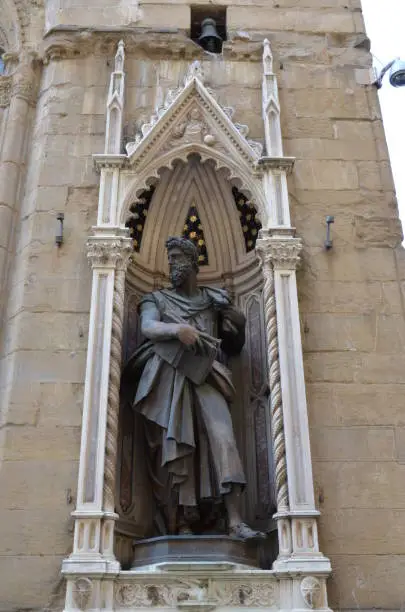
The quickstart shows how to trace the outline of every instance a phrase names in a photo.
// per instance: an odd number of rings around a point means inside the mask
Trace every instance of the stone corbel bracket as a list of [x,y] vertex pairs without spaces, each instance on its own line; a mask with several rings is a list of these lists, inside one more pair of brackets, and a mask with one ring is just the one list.
[[262,156],[257,162],[256,167],[256,171],[261,174],[267,170],[271,170],[284,171],[288,175],[292,173],[296,159],[295,157],[274,157]]

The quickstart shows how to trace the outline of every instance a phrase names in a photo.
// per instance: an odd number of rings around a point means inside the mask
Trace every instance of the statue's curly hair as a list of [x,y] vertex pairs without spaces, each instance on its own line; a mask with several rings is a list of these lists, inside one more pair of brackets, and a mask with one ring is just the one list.
[[188,239],[183,237],[169,237],[166,241],[165,245],[168,252],[174,248],[178,248],[190,259],[193,266],[197,272],[199,268],[198,259],[198,251],[194,243]]

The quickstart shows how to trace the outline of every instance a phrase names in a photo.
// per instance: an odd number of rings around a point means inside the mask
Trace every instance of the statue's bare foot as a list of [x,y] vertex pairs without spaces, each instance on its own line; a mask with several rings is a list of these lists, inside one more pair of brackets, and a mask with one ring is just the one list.
[[262,540],[266,538],[266,534],[260,531],[254,530],[249,527],[245,522],[241,522],[237,524],[232,526],[231,526],[229,531],[229,535],[245,541],[248,540]]

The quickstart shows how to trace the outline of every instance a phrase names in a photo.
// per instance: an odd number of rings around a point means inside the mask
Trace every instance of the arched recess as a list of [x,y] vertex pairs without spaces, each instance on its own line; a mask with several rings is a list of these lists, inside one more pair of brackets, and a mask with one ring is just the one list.
[[[182,235],[185,219],[191,206],[196,206],[204,232],[209,264],[200,268],[199,284],[228,288],[236,304],[244,311],[247,318],[247,340],[241,356],[233,360],[232,367],[237,390],[237,400],[232,407],[232,415],[238,444],[248,477],[248,487],[243,502],[243,514],[247,521],[256,527],[267,530],[272,528],[272,518],[275,508],[270,421],[268,409],[268,381],[262,296],[262,278],[254,251],[247,251],[239,216],[232,189],[235,183],[246,196],[252,195],[252,186],[246,187],[240,179],[230,175],[229,168],[219,167],[213,159],[202,160],[201,154],[193,153],[182,159],[175,160],[149,179],[139,178],[127,190],[127,196],[121,209],[124,221],[130,214],[130,198],[140,197],[143,188],[153,184],[154,188],[143,229],[140,251],[135,253],[127,274],[124,344],[124,362],[140,342],[136,308],[142,294],[168,284],[168,270],[166,258],[165,242],[169,235]],[[134,537],[145,537],[153,534],[153,525],[144,519],[152,516],[148,477],[141,468],[144,450],[142,426],[138,418],[124,402],[121,407],[117,483],[117,510],[120,516],[116,531],[116,553],[124,567],[130,563],[132,551],[131,545]],[[274,541],[270,540],[268,547],[264,552],[263,565],[269,567],[274,557]]]
[[131,204],[149,185],[160,180],[162,174],[166,169],[171,170],[180,162],[187,163],[190,157],[198,156],[202,163],[209,162],[210,166],[223,175],[229,183],[238,187],[255,205],[263,227],[267,227],[269,215],[269,203],[264,194],[262,181],[252,177],[252,166],[240,159],[235,160],[226,150],[220,150],[197,143],[190,143],[166,152],[154,159],[152,163],[137,167],[136,173],[129,171],[121,174],[119,189],[119,202],[117,214],[118,225],[123,225],[127,220]]

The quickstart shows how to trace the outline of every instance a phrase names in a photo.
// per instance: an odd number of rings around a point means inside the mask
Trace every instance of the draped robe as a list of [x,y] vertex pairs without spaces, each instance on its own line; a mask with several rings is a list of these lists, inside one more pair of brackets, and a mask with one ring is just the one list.
[[154,351],[154,342],[146,340],[130,359],[125,369],[126,378],[139,379],[133,403],[134,408],[146,419],[146,433],[150,451],[149,464],[155,497],[161,507],[170,506],[169,496],[175,493],[178,505],[195,508],[203,500],[215,500],[230,492],[234,483],[244,487],[246,481],[236,444],[229,407],[235,392],[232,383],[230,370],[226,367],[227,356],[240,352],[244,342],[244,317],[237,310],[236,333],[222,330],[223,311],[233,308],[226,290],[201,287],[196,296],[186,297],[179,294],[174,289],[161,290],[145,295],[139,306],[141,319],[151,314],[157,320],[162,321],[168,315],[184,321],[211,336],[222,339],[222,344],[206,378],[201,384],[195,384],[181,371],[171,365]]

